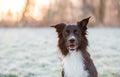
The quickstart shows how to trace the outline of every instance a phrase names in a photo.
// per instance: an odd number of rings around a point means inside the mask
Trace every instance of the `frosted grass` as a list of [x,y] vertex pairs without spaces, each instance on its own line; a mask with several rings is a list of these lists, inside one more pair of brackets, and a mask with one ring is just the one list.
[[[57,37],[54,29],[50,28],[24,28],[18,29],[14,28],[10,28],[6,29],[2,28],[0,30],[0,77],[44,77],[61,77],[61,69],[60,62],[59,60],[57,50],[58,52],[57,45]],[[88,50],[90,53],[95,65],[97,68],[99,75],[99,77],[120,77],[120,29],[118,28],[100,28],[98,29],[96,28],[92,28],[88,30],[88,34],[89,44]]]

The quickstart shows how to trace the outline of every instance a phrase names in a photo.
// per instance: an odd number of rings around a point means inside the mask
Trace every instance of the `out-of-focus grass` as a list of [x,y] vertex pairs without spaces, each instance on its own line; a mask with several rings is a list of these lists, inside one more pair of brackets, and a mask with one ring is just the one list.
[[120,77],[120,74],[119,73],[111,72],[107,72],[102,74],[101,75],[100,73],[98,77]]
[[11,74],[1,74],[0,72],[0,77],[19,77],[17,75],[13,74],[9,73]]
[[[10,29],[0,29],[0,77],[61,77],[61,69],[62,69],[60,61],[58,57],[58,55],[57,50],[58,52],[57,43],[57,36],[55,30],[55,29],[46,28],[28,29],[30,28],[21,29],[23,28],[19,29],[12,28]],[[93,60],[98,72],[99,77],[120,77],[120,52],[119,54],[120,48],[120,28],[114,28],[116,29],[108,28],[99,29],[97,28],[91,28],[93,29],[88,29],[88,36],[89,43],[88,50],[91,55],[91,57]]]

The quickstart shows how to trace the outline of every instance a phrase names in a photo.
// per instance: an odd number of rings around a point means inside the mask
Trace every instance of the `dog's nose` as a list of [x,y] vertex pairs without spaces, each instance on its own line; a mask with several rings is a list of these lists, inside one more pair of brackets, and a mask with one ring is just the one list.
[[70,39],[70,41],[69,39],[70,43],[74,43],[75,41],[75,39]]

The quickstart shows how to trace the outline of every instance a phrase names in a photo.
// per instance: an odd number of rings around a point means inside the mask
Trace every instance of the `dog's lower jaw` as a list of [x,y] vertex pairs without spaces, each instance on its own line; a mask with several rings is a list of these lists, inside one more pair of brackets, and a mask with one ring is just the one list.
[[69,51],[69,52],[63,59],[63,63],[64,73],[64,77],[88,77],[89,74],[87,70],[85,70],[84,58],[83,57],[81,51]]

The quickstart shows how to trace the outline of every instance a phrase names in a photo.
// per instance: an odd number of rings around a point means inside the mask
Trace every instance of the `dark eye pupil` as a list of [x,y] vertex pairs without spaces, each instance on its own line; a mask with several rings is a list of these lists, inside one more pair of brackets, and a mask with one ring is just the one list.
[[78,35],[79,33],[77,30],[73,31],[76,32],[74,33]]

